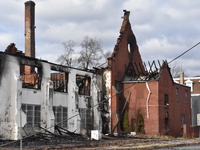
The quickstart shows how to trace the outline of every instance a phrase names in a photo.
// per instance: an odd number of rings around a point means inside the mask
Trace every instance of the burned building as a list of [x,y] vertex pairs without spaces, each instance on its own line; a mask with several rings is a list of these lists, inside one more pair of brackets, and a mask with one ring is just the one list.
[[[124,11],[124,15],[119,37],[113,51],[112,55],[108,60],[108,69],[103,73],[107,80],[107,95],[111,97],[111,98],[108,104],[110,111],[106,114],[110,117],[109,128],[110,133],[119,133],[127,131],[129,132],[133,131],[148,135],[155,135],[190,136],[191,126],[191,114],[190,87],[178,84],[173,81],[167,61],[160,62],[154,61],[151,63],[146,64],[142,61],[137,43],[130,24],[129,19],[130,12],[125,10]],[[128,121],[128,127],[123,123]]]
[[[99,93],[101,90],[101,85],[97,85],[101,79],[101,76],[90,72],[64,66],[58,65],[34,58],[23,56],[18,56],[14,54],[8,54],[1,51],[0,56],[1,67],[0,82],[1,107],[0,114],[1,121],[0,128],[1,137],[7,139],[18,139],[20,134],[19,133],[20,121],[22,122],[23,132],[23,136],[29,135],[31,133],[40,130],[40,127],[47,129],[51,132],[55,133],[55,125],[62,127],[71,132],[86,134],[92,130],[101,130],[101,122],[100,113],[97,107],[92,107],[100,101],[99,97]],[[34,71],[29,74],[21,73],[27,65],[29,67]]]
[[153,61],[152,63],[144,64],[141,58],[135,35],[133,33],[129,19],[130,12],[125,10],[119,37],[110,58],[108,58],[108,66],[99,70],[84,70],[56,64],[35,58],[35,36],[34,11],[35,3],[31,1],[25,2],[25,53],[17,49],[13,43],[8,46],[5,52],[0,52],[0,93],[1,97],[0,101],[2,105],[0,111],[0,135],[2,139],[8,139],[15,140],[20,138],[20,129],[22,128],[22,136],[26,136],[41,130],[59,134],[56,127],[60,127],[74,133],[90,134],[91,130],[96,130],[100,133],[108,133],[135,132],[150,135],[155,135],[190,136],[191,130],[190,87],[178,84],[173,81],[167,61],[159,62]]
[[[20,135],[27,136],[43,129],[50,132],[60,134],[56,127],[60,127],[72,133],[83,134],[87,135],[93,130],[101,131],[101,116],[97,104],[100,100],[99,94],[102,90],[101,81],[101,75],[93,71],[87,71],[75,68],[59,65],[35,58],[35,36],[34,11],[35,4],[32,0],[25,3],[25,53],[24,53],[16,48],[14,43],[12,43],[6,48],[5,52],[0,52],[0,93],[1,97],[0,102],[2,106],[0,110],[0,137],[3,139],[8,139],[13,140],[20,139]],[[22,126],[22,133],[19,131]]]

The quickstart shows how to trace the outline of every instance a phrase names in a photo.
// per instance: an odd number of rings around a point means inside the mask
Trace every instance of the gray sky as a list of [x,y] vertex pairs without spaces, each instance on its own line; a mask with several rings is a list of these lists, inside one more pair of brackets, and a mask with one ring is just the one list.
[[[35,5],[36,43],[36,57],[39,58],[54,62],[60,54],[64,53],[64,49],[62,43],[68,40],[73,40],[78,43],[82,42],[83,37],[87,35],[91,37],[95,37],[102,40],[102,48],[106,51],[112,51],[119,35],[119,31],[122,23],[123,9],[131,11],[130,18],[132,29],[136,37],[139,48],[143,61],[161,60],[166,60],[170,61],[200,41],[200,0],[55,0],[35,0],[36,6]],[[0,29],[0,51],[4,51],[10,43],[15,43],[18,49],[24,51],[24,0],[0,0],[0,18],[1,22]],[[183,67],[187,75],[193,76],[200,75],[200,45],[195,48],[180,58],[175,61]]]

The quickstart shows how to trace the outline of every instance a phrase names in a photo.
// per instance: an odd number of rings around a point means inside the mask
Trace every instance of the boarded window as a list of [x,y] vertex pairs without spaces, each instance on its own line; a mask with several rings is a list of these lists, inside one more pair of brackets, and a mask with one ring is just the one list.
[[22,111],[26,114],[27,118],[27,123],[25,127],[38,127],[40,123],[41,117],[41,107],[40,105],[36,105],[22,104]]
[[83,129],[87,129],[91,130],[92,128],[92,123],[91,110],[87,108],[81,108],[80,111],[81,124],[81,128]]
[[55,117],[55,124],[62,127],[67,128],[67,124],[68,112],[68,108],[66,107],[58,106],[54,106],[53,109]]
[[61,92],[65,92],[67,93],[68,91],[68,87],[67,89],[68,85],[68,73],[62,72],[55,72],[57,73],[53,72],[55,73],[51,73],[51,79],[53,83],[53,87],[54,91]]
[[20,65],[20,74],[22,81],[22,88],[40,89],[41,87],[42,73],[41,68],[36,67],[32,66],[24,65]]
[[78,94],[82,95],[86,95],[89,96],[90,94],[90,90],[91,78],[87,76],[80,75],[76,75],[76,83],[78,87]]

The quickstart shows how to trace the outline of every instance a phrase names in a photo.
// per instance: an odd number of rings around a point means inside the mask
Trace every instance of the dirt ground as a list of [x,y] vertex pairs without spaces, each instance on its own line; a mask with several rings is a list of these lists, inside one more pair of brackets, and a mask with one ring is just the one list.
[[[34,135],[29,137],[22,140],[23,146],[23,150],[74,150],[79,149],[86,150],[94,150],[99,149],[103,150],[110,149],[143,149],[153,149],[174,146],[187,145],[200,144],[200,138],[194,139],[172,138],[166,137],[147,137],[141,136],[129,137],[125,135],[126,136],[105,136],[105,134],[101,140],[92,140],[86,137],[79,135],[61,136],[51,136],[43,134],[37,134],[39,135]],[[20,141],[10,141],[0,140],[0,150],[19,150],[20,146]]]

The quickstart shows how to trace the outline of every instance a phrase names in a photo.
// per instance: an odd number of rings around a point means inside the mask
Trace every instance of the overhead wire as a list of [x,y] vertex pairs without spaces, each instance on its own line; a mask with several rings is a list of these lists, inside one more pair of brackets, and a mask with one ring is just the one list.
[[[118,94],[128,89],[137,83],[135,81],[133,84],[126,88],[116,93],[108,98],[107,98],[93,106],[90,108],[93,108],[97,106],[106,101],[107,101]],[[200,44],[200,42],[199,42],[193,46],[181,54],[176,57],[167,63],[169,64],[182,56],[194,48]],[[57,123],[60,124],[73,118],[79,115],[79,113],[78,113],[74,115],[69,118],[66,119],[61,122]],[[14,141],[0,145],[0,147],[6,146],[6,145],[14,143],[19,141],[20,140],[15,140],[17,141]],[[23,138],[24,139],[28,138],[29,137],[37,134],[37,132],[34,134],[32,134]],[[49,129],[54,127],[55,126],[51,126],[47,128],[44,129]],[[106,62],[100,65],[99,66],[99,67],[105,64]],[[86,111],[85,109],[83,112]]]
[[199,42],[193,46],[178,56],[176,57],[172,60],[167,63],[169,64],[182,56],[194,48],[200,44],[200,42]]

